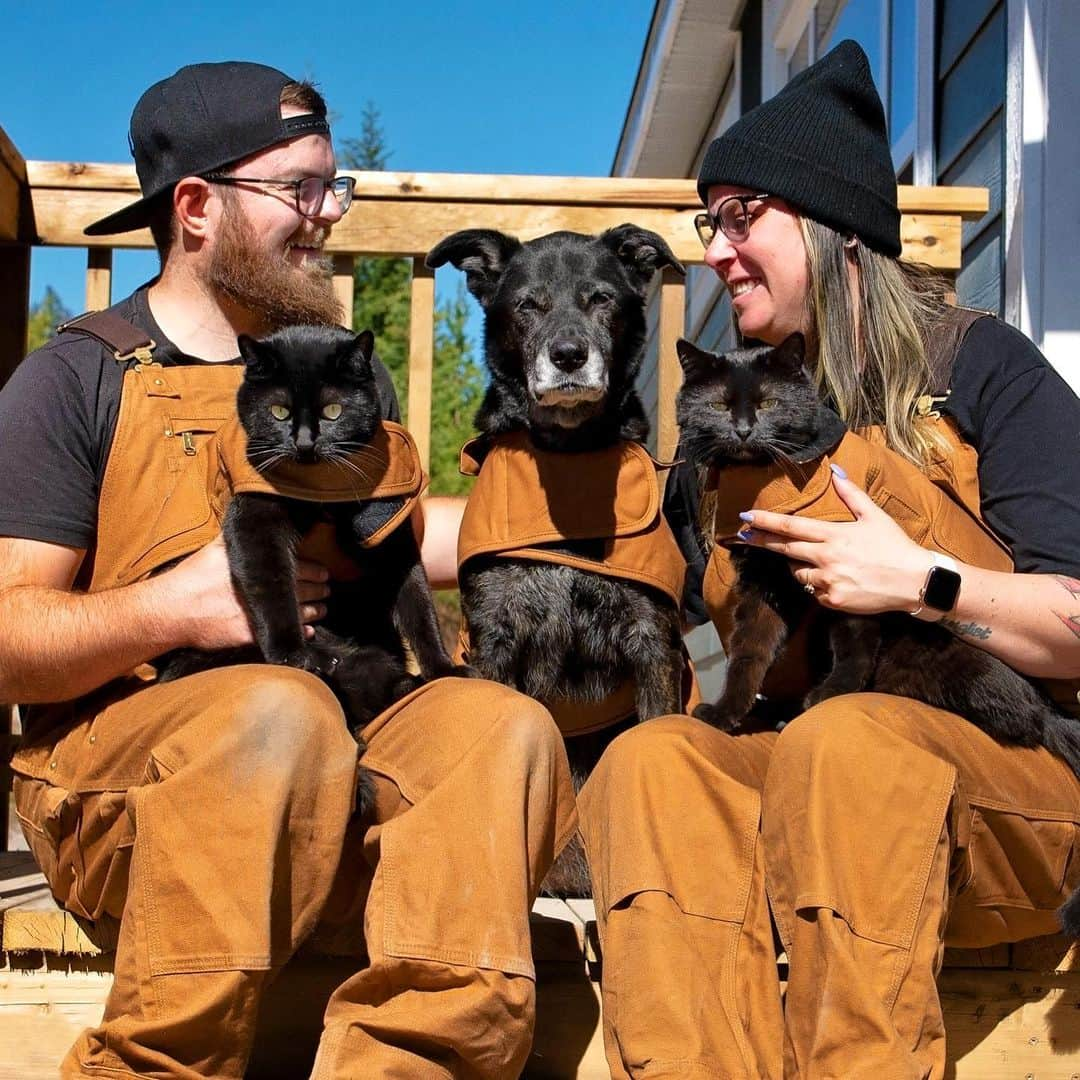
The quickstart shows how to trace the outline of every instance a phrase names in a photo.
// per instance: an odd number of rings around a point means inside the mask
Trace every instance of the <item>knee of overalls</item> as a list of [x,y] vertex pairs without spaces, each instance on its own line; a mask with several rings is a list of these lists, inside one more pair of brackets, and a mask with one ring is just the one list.
[[190,761],[218,757],[230,771],[230,785],[246,776],[254,783],[265,782],[269,774],[291,786],[301,786],[308,781],[325,783],[329,777],[354,771],[358,746],[349,732],[340,705],[330,689],[317,676],[283,666],[245,665],[193,675],[184,681],[193,696],[205,695],[207,700],[200,719],[177,730],[154,749],[153,759],[168,772],[174,772]]
[[[923,809],[917,793],[940,789],[954,773],[953,767],[909,736],[932,709],[920,703],[886,694],[858,693],[841,695],[818,704],[789,723],[780,734],[770,760],[763,793],[763,814],[766,822],[803,820],[823,828],[829,821],[836,829],[847,829],[852,822],[898,814],[913,824]],[[778,830],[766,827],[766,841]]]

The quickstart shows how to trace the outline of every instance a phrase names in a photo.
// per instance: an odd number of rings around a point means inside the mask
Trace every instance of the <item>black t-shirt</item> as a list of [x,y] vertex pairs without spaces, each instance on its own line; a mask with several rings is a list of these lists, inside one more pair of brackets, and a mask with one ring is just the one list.
[[[124,372],[129,365],[119,363],[94,339],[80,333],[63,333],[27,357],[16,369],[0,396],[0,535],[44,541],[84,549],[92,546],[96,534],[98,500],[117,420]],[[157,344],[152,356],[164,366],[207,364],[203,360],[184,354],[166,338],[151,314],[145,285],[110,311],[148,333]],[[378,360],[374,366],[383,419],[400,422],[400,412],[390,376]]]
[[[995,318],[982,318],[972,325],[955,356],[949,397],[940,410],[954,419],[963,438],[977,451],[982,516],[1010,549],[1017,572],[1080,575],[1080,400],[1027,337]],[[684,599],[687,617],[693,622],[709,621],[701,595],[706,556],[697,524],[698,498],[696,474],[690,465],[681,465],[673,472],[665,494],[664,512],[689,563]]]

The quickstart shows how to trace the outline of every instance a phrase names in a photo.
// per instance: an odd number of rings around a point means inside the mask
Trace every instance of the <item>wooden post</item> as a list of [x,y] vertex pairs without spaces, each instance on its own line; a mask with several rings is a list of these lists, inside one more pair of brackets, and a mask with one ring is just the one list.
[[342,325],[348,329],[352,329],[354,290],[354,257],[350,254],[334,254],[333,259],[333,284],[335,293],[343,309]]
[[30,245],[0,245],[0,387],[4,384],[26,353],[30,291]]
[[113,249],[106,247],[90,247],[87,251],[88,259],[87,263],[85,307],[86,311],[103,310],[111,306],[111,285],[113,258]]
[[430,471],[432,382],[434,342],[434,271],[424,265],[423,257],[413,258],[408,385],[408,427],[417,445],[424,470]]
[[29,204],[29,196],[25,161],[0,127],[0,387],[5,382],[26,352],[30,281],[30,247],[28,241],[33,232]]
[[678,443],[678,432],[675,417],[675,397],[683,379],[675,347],[676,340],[683,335],[685,324],[685,285],[682,277],[670,267],[664,267],[660,288],[658,343],[657,396],[657,454],[661,461],[672,460]]

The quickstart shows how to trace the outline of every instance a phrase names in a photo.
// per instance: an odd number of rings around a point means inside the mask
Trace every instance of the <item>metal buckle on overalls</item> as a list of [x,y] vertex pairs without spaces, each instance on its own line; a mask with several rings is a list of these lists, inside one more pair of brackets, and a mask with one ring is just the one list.
[[952,390],[947,390],[945,394],[940,396],[936,396],[928,394],[920,396],[915,403],[915,411],[918,416],[924,418],[940,419],[941,413],[934,407],[946,402]]
[[119,350],[114,351],[114,359],[118,362],[127,362],[128,360],[135,359],[141,364],[148,364],[153,363],[152,350],[156,347],[156,343],[152,338],[148,344],[139,346],[130,352],[122,354]]

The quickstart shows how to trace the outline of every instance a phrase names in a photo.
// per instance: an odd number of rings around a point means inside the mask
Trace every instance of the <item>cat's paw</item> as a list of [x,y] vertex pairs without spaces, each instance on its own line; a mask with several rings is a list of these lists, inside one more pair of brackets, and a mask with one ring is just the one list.
[[272,657],[268,658],[270,662],[304,671],[321,676],[330,674],[336,665],[332,658],[322,655],[317,651],[309,647],[302,647],[284,653],[279,657]]
[[693,717],[703,721],[722,731],[733,731],[739,728],[743,717],[733,715],[715,704],[702,703],[695,707],[692,713]]
[[822,702],[839,695],[843,691],[838,688],[832,687],[827,683],[824,683],[807,693],[803,700],[803,709],[809,709]]

